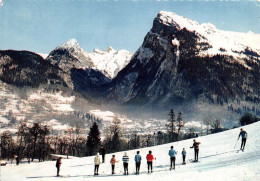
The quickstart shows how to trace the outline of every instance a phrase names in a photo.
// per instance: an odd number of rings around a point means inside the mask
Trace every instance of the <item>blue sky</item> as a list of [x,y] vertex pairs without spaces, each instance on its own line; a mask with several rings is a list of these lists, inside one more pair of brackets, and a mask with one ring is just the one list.
[[42,53],[48,53],[62,43],[72,38],[76,38],[83,49],[90,53],[95,48],[105,50],[109,45],[116,49],[126,49],[130,51],[135,52],[142,43],[145,35],[151,29],[154,18],[160,10],[169,11],[202,23],[209,22],[213,24],[219,29],[242,32],[252,31],[256,33],[260,34],[260,11],[259,2],[255,1],[184,1],[172,1],[138,0],[134,1],[122,0],[115,1],[109,0],[105,1],[101,0],[97,1],[87,0],[4,0],[3,5],[0,9],[0,50],[6,49],[27,50]]

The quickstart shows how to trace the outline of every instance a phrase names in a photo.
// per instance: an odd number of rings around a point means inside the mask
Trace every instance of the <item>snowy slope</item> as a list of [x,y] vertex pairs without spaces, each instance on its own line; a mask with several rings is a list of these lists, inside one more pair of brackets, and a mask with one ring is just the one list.
[[133,54],[130,52],[126,50],[115,50],[111,47],[108,48],[108,49],[104,51],[96,49],[94,49],[94,51],[89,54],[94,64],[95,68],[105,74],[106,76],[110,78],[114,78],[120,70],[121,70],[129,63],[131,58]]
[[[129,169],[130,175],[128,176],[123,176],[122,171],[122,163],[121,159],[124,152],[116,153],[116,158],[120,161],[116,165],[115,171],[116,175],[112,176],[110,175],[111,171],[109,160],[112,154],[106,155],[106,163],[100,166],[99,176],[92,176],[94,168],[93,161],[93,157],[78,158],[74,158],[67,160],[62,160],[61,174],[63,177],[59,178],[55,177],[56,172],[55,163],[54,161],[40,163],[22,164],[20,166],[10,165],[10,164],[5,167],[1,167],[1,172],[2,180],[24,180],[76,180],[142,180],[182,180],[197,181],[199,180],[224,181],[260,180],[260,151],[259,153],[260,145],[260,134],[258,130],[260,129],[260,122],[244,127],[249,136],[247,143],[245,152],[237,152],[240,142],[238,142],[235,149],[234,148],[239,132],[239,128],[216,134],[197,138],[197,140],[201,142],[199,158],[200,162],[196,163],[187,162],[186,166],[181,164],[182,161],[180,153],[183,147],[187,149],[187,160],[192,159],[193,157],[193,149],[188,149],[192,144],[192,139],[187,140],[174,143],[174,144],[168,144],[147,148],[139,149],[143,160],[141,166],[140,175],[138,176],[134,175],[134,157],[136,150],[127,151],[130,157]],[[178,153],[176,161],[176,171],[169,171],[169,159],[168,152],[171,145],[173,145]],[[145,156],[150,149],[156,158],[154,162],[154,173],[150,175],[147,175],[147,166],[145,160]]]
[[[200,51],[200,55],[217,55],[215,54],[229,55],[235,57],[240,64],[244,64],[244,61],[242,59],[247,57],[245,52],[245,48],[251,50],[260,55],[260,44],[259,46],[260,38],[260,34],[255,34],[250,31],[247,33],[243,33],[228,31],[218,30],[213,24],[207,23],[200,24],[197,22],[175,14],[176,13],[161,11],[158,13],[158,17],[162,23],[170,27],[175,27],[179,30],[186,28],[188,30],[192,32],[196,32],[200,39],[199,41],[201,44],[206,43],[210,44],[210,48]],[[175,40],[171,43],[175,44],[179,40]]]

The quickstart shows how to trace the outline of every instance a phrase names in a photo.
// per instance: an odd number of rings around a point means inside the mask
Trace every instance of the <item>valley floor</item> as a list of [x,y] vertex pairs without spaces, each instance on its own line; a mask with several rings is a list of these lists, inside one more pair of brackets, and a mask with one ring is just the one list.
[[[106,155],[106,163],[100,165],[99,176],[93,176],[94,170],[94,156],[90,157],[66,159],[62,160],[61,172],[61,177],[56,177],[56,172],[55,161],[50,161],[38,163],[22,164],[18,166],[11,164],[1,167],[1,181],[42,180],[46,181],[53,180],[68,180],[72,181],[89,180],[143,180],[158,180],[162,181],[169,180],[196,181],[200,180],[221,181],[252,181],[260,181],[260,143],[260,122],[243,127],[248,134],[245,152],[239,151],[241,140],[236,143],[240,128],[238,128],[212,135],[198,137],[197,141],[201,142],[199,157],[200,162],[196,163],[188,161],[193,159],[193,149],[189,149],[193,142],[192,139],[148,148],[139,149],[142,157],[141,171],[139,176],[134,174],[135,167],[134,156],[137,150],[127,151],[130,159],[129,166],[129,176],[123,176],[123,168],[122,157],[124,152],[115,153],[118,162],[115,169],[116,174],[112,176],[109,161],[111,158],[111,154]],[[169,170],[169,159],[168,152],[172,144],[178,153],[176,161],[176,170],[172,171]],[[154,167],[154,172],[150,175],[147,174],[147,166],[145,158],[150,149],[156,158],[153,163]],[[187,154],[187,165],[181,165],[182,160],[181,155],[182,148],[186,148]]]

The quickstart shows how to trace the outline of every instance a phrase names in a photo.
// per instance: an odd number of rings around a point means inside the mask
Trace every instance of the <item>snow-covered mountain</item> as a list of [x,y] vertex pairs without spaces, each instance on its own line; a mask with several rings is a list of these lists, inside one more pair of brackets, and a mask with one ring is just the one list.
[[133,55],[132,53],[126,50],[115,50],[111,47],[108,48],[108,49],[104,51],[96,49],[94,49],[94,51],[90,53],[89,54],[94,64],[94,67],[98,70],[100,71],[108,77],[112,79],[117,75],[119,71],[123,69],[130,61],[130,60]]
[[76,39],[72,39],[70,40],[65,42],[61,45],[57,47],[50,53],[46,59],[52,63],[53,64],[58,66],[62,69],[66,71],[68,71],[73,68],[76,68],[85,69],[93,67],[93,63],[91,59],[87,53],[82,49]]
[[129,63],[117,76],[114,80],[112,89],[107,99],[109,100],[113,99],[117,102],[138,105],[148,105],[153,106],[157,105],[166,106],[178,105],[200,100],[205,102],[222,105],[234,102],[235,100],[252,102],[252,104],[256,104],[260,102],[259,92],[260,66],[260,48],[258,42],[260,42],[260,36],[252,33],[242,33],[228,32],[216,29],[212,24],[201,24],[170,12],[161,11],[154,20],[153,26],[144,39],[142,46],[136,52]]
[[86,95],[90,95],[87,93],[93,93],[94,96],[96,92],[92,90],[97,88],[99,86],[110,82],[110,79],[105,76],[101,71],[95,69],[93,62],[87,53],[80,47],[79,43],[74,39],[70,39],[72,40],[67,41],[53,50],[46,59],[47,61],[56,66],[57,66],[65,72],[63,78],[68,86],[72,89],[80,92]]
[[51,63],[58,65],[62,69],[67,71],[72,68],[84,69],[84,70],[89,68],[94,69],[101,72],[107,77],[111,79],[115,77],[119,71],[125,67],[129,62],[132,56],[132,53],[126,50],[118,50],[120,51],[115,50],[111,47],[104,51],[96,49],[89,54],[82,49],[76,39],[72,39],[68,41],[57,47],[51,52],[47,58]]
[[94,90],[98,89],[102,89],[101,85],[104,85],[110,82],[113,77],[123,68],[129,63],[131,57],[131,53],[125,50],[117,51],[111,48],[106,51],[101,51],[96,49],[95,51],[89,54],[82,49],[76,39],[72,39],[67,41],[53,50],[46,59],[48,61],[52,64],[59,67],[61,69],[66,73],[63,78],[66,82],[68,86],[74,90],[86,93],[93,93],[93,97],[96,93]]
[[[185,29],[191,32],[194,32],[197,37],[198,47],[200,49],[199,54],[201,56],[213,56],[218,54],[222,55],[233,56],[235,61],[237,61],[247,67],[250,68],[244,59],[252,59],[247,55],[251,53],[254,58],[258,58],[260,54],[260,44],[259,46],[260,38],[260,34],[255,34],[250,31],[247,33],[243,33],[227,31],[219,30],[212,24],[208,23],[199,24],[199,23],[173,13],[169,12],[162,11],[158,14],[157,18],[160,23],[169,27],[174,27],[178,31]],[[173,45],[179,45],[180,43],[178,39],[174,38],[172,41]]]
[[37,88],[43,85],[48,86],[48,91],[69,89],[74,93],[79,93],[93,103],[108,107],[112,105],[121,110],[125,108],[131,112],[132,107],[123,107],[122,105],[134,105],[133,109],[139,111],[141,107],[135,105],[152,108],[148,111],[141,111],[150,114],[151,110],[155,115],[159,111],[164,112],[170,108],[185,112],[187,120],[197,121],[209,116],[215,117],[219,116],[227,120],[236,122],[240,115],[247,111],[260,115],[260,94],[259,90],[260,84],[260,52],[258,44],[260,40],[259,36],[251,32],[247,33],[238,33],[219,30],[211,24],[201,24],[170,12],[160,11],[154,21],[151,30],[147,33],[141,46],[134,55],[125,50],[115,50],[110,47],[104,51],[95,49],[92,53],[86,53],[75,39],[67,41],[53,50],[45,60],[39,55],[32,52],[8,50],[0,51],[0,79],[5,83],[21,87],[27,86]]
[[[140,175],[135,175],[135,168],[134,157],[137,150],[130,150],[126,151],[129,157],[129,175],[123,175],[123,164],[121,160],[125,151],[105,155],[106,161],[99,166],[99,176],[93,176],[94,172],[94,156],[81,158],[73,157],[70,159],[62,159],[62,163],[60,173],[62,177],[56,177],[55,161],[49,161],[37,163],[23,164],[16,166],[14,164],[7,164],[7,166],[1,167],[1,176],[3,180],[15,181],[18,177],[21,180],[44,180],[48,181],[61,179],[73,181],[82,180],[109,180],[113,181],[122,180],[143,180],[141,181],[160,180],[169,181],[173,179],[187,181],[195,180],[228,181],[242,181],[249,180],[255,181],[260,180],[260,174],[259,170],[260,160],[260,144],[258,144],[260,140],[260,122],[258,122],[244,127],[244,129],[249,135],[244,152],[238,151],[240,147],[240,139],[237,143],[237,138],[240,131],[238,128],[215,134],[196,138],[200,143],[199,159],[201,161],[196,163],[189,161],[194,158],[194,150],[189,148],[194,143],[192,139],[162,145],[139,149],[142,160],[140,171]],[[171,145],[178,152],[176,156],[176,165],[175,170],[169,171],[170,159],[168,154]],[[146,156],[151,149],[153,155],[157,158],[153,162],[153,173],[148,176],[147,171]],[[115,175],[111,175],[111,169],[110,160],[114,154],[117,161],[115,168]],[[182,165],[182,159],[181,152],[183,148],[186,148],[186,165]]]

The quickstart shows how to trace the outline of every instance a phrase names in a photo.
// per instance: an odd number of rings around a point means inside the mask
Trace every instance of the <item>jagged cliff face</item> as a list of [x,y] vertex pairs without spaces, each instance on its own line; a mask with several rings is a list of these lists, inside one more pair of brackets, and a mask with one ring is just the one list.
[[72,39],[70,40],[65,42],[61,45],[57,47],[50,53],[46,59],[46,60],[62,69],[67,72],[68,71],[73,68],[88,68],[93,67],[93,63],[92,61],[86,52],[82,49],[77,41],[78,40]]
[[46,59],[47,61],[63,70],[65,73],[62,78],[63,78],[68,86],[72,89],[80,92],[85,94],[94,93],[91,95],[95,95],[95,90],[100,88],[98,87],[111,81],[108,78],[98,70],[95,70],[93,62],[89,56],[80,46],[78,42],[74,38],[64,43],[53,50]]
[[20,51],[9,50],[5,51],[0,51],[0,79],[4,82],[21,87],[26,86],[37,87],[41,84],[51,84],[66,85],[60,76],[63,74],[63,71],[47,62],[40,56],[34,53],[26,51]]
[[260,93],[258,89],[260,85],[260,74],[259,69],[260,47],[257,48],[256,40],[247,42],[248,38],[254,37],[260,41],[260,37],[251,33],[246,34],[229,32],[218,30],[212,25],[208,24],[198,24],[198,23],[168,12],[160,12],[154,20],[152,29],[146,36],[142,45],[134,55],[131,61],[118,75],[113,82],[113,86],[107,100],[113,99],[121,103],[144,105],[169,105],[187,102],[202,97],[206,98],[210,102],[226,102],[230,99],[251,100],[258,103]]

